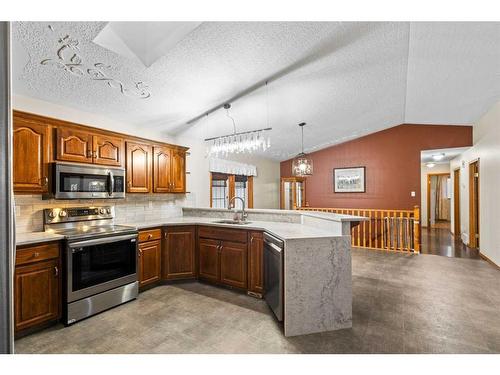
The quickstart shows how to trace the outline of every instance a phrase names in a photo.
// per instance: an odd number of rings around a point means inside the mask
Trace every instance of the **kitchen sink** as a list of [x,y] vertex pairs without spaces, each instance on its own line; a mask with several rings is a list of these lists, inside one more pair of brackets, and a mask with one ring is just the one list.
[[215,223],[227,224],[244,225],[252,223],[249,221],[243,221],[237,220],[225,219],[223,220],[215,221]]

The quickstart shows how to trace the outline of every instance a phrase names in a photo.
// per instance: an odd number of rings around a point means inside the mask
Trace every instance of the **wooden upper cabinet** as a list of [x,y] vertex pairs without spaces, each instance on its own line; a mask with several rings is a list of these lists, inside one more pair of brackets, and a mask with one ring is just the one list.
[[172,165],[171,169],[172,173],[172,192],[181,193],[185,192],[186,185],[185,183],[186,177],[185,164],[185,159],[186,155],[185,151],[177,150],[173,149],[171,155],[172,153]]
[[152,158],[151,147],[148,145],[131,142],[127,141],[126,146],[126,168],[127,188],[127,192],[132,193],[147,193],[151,191],[152,168]]
[[195,249],[195,230],[194,226],[182,226],[180,227],[173,227],[165,229],[164,243],[162,255],[162,273],[164,279],[170,279],[191,278],[196,276]]
[[124,157],[124,141],[122,138],[114,137],[106,135],[95,134],[93,137],[93,163],[103,165],[122,166]]
[[162,147],[154,146],[153,149],[154,156],[153,157],[153,193],[166,193],[171,192],[172,188],[171,168],[172,162],[172,153],[170,148],[166,147]]
[[56,131],[56,160],[65,161],[87,163],[93,163],[93,143],[92,134],[84,131],[80,131],[65,127],[58,127]]
[[14,115],[13,148],[13,183],[15,192],[25,192],[44,193],[48,191],[48,173],[49,151],[49,130],[47,125],[27,121]]

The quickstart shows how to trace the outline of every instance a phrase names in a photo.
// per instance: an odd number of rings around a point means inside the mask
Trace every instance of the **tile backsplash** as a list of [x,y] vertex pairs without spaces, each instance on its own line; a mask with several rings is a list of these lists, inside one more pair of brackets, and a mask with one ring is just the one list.
[[193,207],[195,200],[193,194],[180,195],[172,194],[129,194],[123,199],[72,200],[56,200],[52,199],[44,200],[41,195],[15,195],[15,200],[16,232],[21,233],[43,231],[43,209],[47,208],[64,207],[102,206],[107,205],[115,206],[115,223],[131,223],[147,221],[153,221],[182,215],[182,207]]

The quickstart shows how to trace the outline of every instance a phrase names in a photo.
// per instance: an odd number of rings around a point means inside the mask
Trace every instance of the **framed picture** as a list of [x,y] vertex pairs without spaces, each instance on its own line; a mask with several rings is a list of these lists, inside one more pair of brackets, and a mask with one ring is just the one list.
[[357,193],[362,192],[363,194],[366,190],[365,184],[366,180],[365,175],[365,167],[354,167],[350,168],[335,168],[333,173],[334,177],[334,193]]

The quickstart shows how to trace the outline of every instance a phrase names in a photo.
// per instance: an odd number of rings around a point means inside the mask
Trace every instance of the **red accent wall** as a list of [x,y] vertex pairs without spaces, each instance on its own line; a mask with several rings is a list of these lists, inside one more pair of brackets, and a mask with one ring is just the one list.
[[[416,205],[420,205],[420,154],[421,150],[472,146],[473,139],[471,126],[418,125],[411,124],[403,124],[309,154],[313,158],[314,168],[314,174],[306,179],[306,200],[310,207],[397,209],[411,209]],[[357,167],[366,166],[366,193],[333,193],[333,169],[343,167]],[[291,160],[281,162],[281,177],[291,177]],[[411,197],[410,192],[415,191],[417,196]]]

